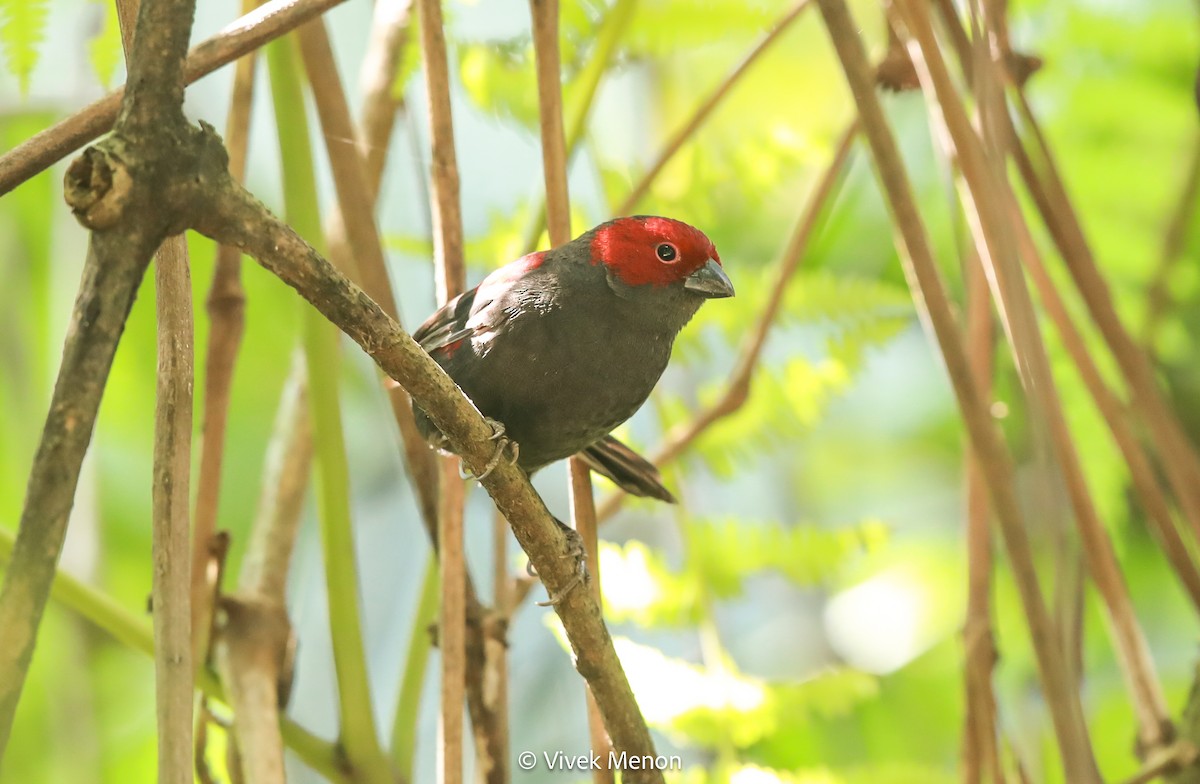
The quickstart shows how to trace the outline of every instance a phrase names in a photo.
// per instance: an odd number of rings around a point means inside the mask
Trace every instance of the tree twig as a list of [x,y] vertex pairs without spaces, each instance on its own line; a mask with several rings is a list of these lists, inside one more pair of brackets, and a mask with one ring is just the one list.
[[[435,285],[439,305],[443,305],[465,289],[465,265],[459,179],[455,148],[444,25],[440,0],[417,0],[422,62],[424,68],[431,147],[432,221]],[[464,582],[466,577],[463,525],[465,491],[454,457],[441,458],[439,477],[438,538],[442,587],[438,641],[442,654],[439,783],[458,784],[462,781],[463,727],[462,706],[465,694],[466,651]]]
[[[210,325],[205,367],[201,450],[197,480],[192,543],[192,619],[194,663],[197,668],[205,666],[208,655],[214,608],[211,594],[204,578],[212,538],[216,532],[226,432],[234,371],[244,329],[245,294],[241,281],[241,254],[237,249],[218,245],[213,276],[206,302]],[[244,179],[246,165],[257,53],[251,52],[236,62],[225,135],[231,177],[240,181]],[[258,4],[258,0],[242,0],[242,15],[250,13]]]
[[[1165,744],[1172,733],[1170,718],[1147,644],[1140,628],[1111,542],[1092,501],[1073,440],[1067,426],[1024,277],[1017,263],[1006,206],[1014,201],[999,154],[990,163],[982,143],[973,130],[960,97],[954,89],[936,41],[927,7],[907,0],[893,0],[898,31],[906,43],[929,103],[931,118],[959,164],[966,186],[963,200],[995,298],[1008,328],[1011,346],[1036,416],[1048,426],[1050,437],[1074,513],[1091,577],[1104,600],[1114,641],[1139,719],[1141,748],[1152,749]],[[983,102],[985,134],[990,123],[999,123]],[[989,68],[978,68],[975,74],[977,82],[994,72]]]
[[[559,0],[530,0],[537,84],[547,226],[551,246],[556,247],[569,242],[572,237],[567,169],[567,144],[563,122],[559,43]],[[568,463],[569,493],[572,523],[583,541],[590,568],[591,586],[596,602],[601,603],[597,522],[590,469],[582,459],[573,456]],[[608,759],[611,748],[598,707],[589,689],[585,695],[592,754]],[[606,764],[593,768],[592,777],[595,784],[612,784],[615,774]]]
[[[184,67],[185,84],[190,84],[337,5],[346,0],[273,0],[233,22],[215,36],[197,45],[190,53]],[[126,88],[122,87],[95,101],[69,117],[32,137],[0,157],[0,197],[17,186],[111,129],[123,102]]]
[[[494,453],[493,431],[442,370],[370,299],[229,178],[214,171],[209,181],[216,183],[207,197],[197,204],[196,228],[217,240],[235,243],[303,295],[366,351],[393,378],[402,383],[474,473],[481,473]],[[617,751],[637,755],[653,754],[650,737],[590,591],[569,591],[556,607],[576,657],[576,667],[590,683]],[[482,482],[507,520],[550,592],[561,593],[576,579],[572,559],[562,558],[567,543],[519,467],[502,462]],[[627,771],[628,781],[662,781],[658,772]]]
[[189,522],[192,409],[192,329],[191,290],[186,245],[182,235],[165,240],[155,260],[158,327],[158,389],[156,398],[153,499],[153,584],[152,599],[155,636],[158,719],[158,779],[161,784],[190,784],[192,778],[191,755],[193,680],[190,592]]
[[[194,6],[192,1],[145,0],[139,15],[130,68],[132,89],[126,95],[113,137],[70,166],[67,177],[68,202],[89,228],[107,229],[94,233],[48,416],[31,474],[12,562],[0,591],[0,627],[5,629],[4,645],[0,645],[0,757],[4,753],[63,540],[80,468],[119,337],[151,255],[167,236],[181,230],[177,209],[196,184],[187,180],[200,158],[177,149],[195,140],[182,115],[183,65]],[[173,178],[177,172],[186,173],[183,180]]]
[[1042,684],[1059,741],[1067,779],[1079,783],[1100,781],[1077,694],[1071,687],[1040,589],[1022,515],[1015,495],[1013,466],[974,383],[966,355],[913,195],[898,149],[874,90],[873,73],[857,30],[843,0],[818,0],[823,15],[858,108],[898,234],[898,247],[915,300],[939,344],[978,463],[987,476],[991,503],[999,520],[1031,635]]
[[[167,238],[158,251],[155,269],[157,340],[157,373],[154,433],[152,499],[152,602],[155,651],[158,775],[159,784],[188,784],[192,779],[192,741],[193,661],[188,551],[192,418],[193,350],[192,295],[186,242],[181,235]],[[140,0],[117,0],[116,7],[127,68],[132,54]]]

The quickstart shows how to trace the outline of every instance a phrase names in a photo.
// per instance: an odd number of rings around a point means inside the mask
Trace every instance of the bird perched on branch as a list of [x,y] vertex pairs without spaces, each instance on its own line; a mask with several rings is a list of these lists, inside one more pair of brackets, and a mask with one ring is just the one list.
[[[475,288],[450,300],[412,335],[515,448],[517,465],[530,474],[551,463],[578,453],[591,467],[631,494],[674,502],[654,466],[609,434],[642,406],[666,367],[675,337],[706,299],[734,296],[734,289],[712,242],[699,230],[675,219],[638,215],[610,221],[553,250],[531,253],[491,273]],[[420,408],[414,409],[419,429],[434,446],[445,447],[445,439]]]

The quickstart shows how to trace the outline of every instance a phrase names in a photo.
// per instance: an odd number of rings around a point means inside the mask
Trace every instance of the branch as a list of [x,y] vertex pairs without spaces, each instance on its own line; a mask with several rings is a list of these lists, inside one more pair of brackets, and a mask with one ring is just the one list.
[[[402,384],[431,419],[472,471],[481,474],[494,452],[491,428],[446,375],[410,337],[372,301],[223,172],[212,171],[212,187],[197,208],[195,228],[214,239],[237,245],[301,294],[364,349],[392,377]],[[617,751],[637,755],[652,754],[654,748],[593,597],[585,591],[569,591],[556,608],[576,656],[576,667],[590,683]],[[572,559],[563,558],[567,541],[520,469],[503,461],[482,482],[507,520],[550,593],[562,593],[576,580]],[[630,770],[625,778],[630,781],[646,780]]]
[[141,10],[129,73],[133,88],[124,103],[113,136],[73,164],[67,172],[67,199],[76,214],[94,233],[44,431],[32,469],[11,566],[0,590],[0,628],[5,629],[5,643],[0,649],[0,757],[5,749],[64,537],[81,464],[88,445],[112,359],[135,294],[151,256],[166,237],[181,230],[180,209],[197,187],[191,176],[206,149],[194,145],[196,132],[187,126],[182,114],[182,68],[194,5],[191,1],[146,0]]
[[[241,282],[241,254],[234,248],[219,245],[206,306],[210,327],[205,363],[201,451],[197,481],[192,548],[192,618],[194,662],[198,668],[204,666],[208,656],[214,609],[212,593],[204,577],[210,551],[210,543],[216,531],[226,430],[234,370],[244,330],[245,295]],[[244,180],[246,164],[257,52],[251,52],[236,62],[225,136],[230,175],[239,181]],[[242,0],[242,14],[250,13],[257,4],[256,0]]]
[[1044,692],[1059,741],[1068,780],[1082,783],[1100,781],[1077,693],[1071,687],[1063,657],[1057,645],[1036,574],[1024,520],[1016,497],[1011,459],[978,392],[942,281],[895,141],[874,91],[873,73],[856,26],[842,0],[819,0],[820,8],[857,105],[898,235],[898,248],[916,305],[937,339],[977,461],[989,479],[990,500],[999,520],[1031,636]]
[[[157,381],[154,432],[152,498],[152,603],[155,653],[158,772],[159,783],[188,784],[192,779],[193,644],[188,559],[190,470],[193,397],[193,334],[190,272],[186,242],[180,235],[167,239],[159,249],[155,269],[157,340]],[[135,27],[141,8],[139,0],[117,0],[116,6],[127,68],[135,49]],[[190,31],[190,18],[175,27],[183,27],[185,39]],[[169,95],[160,83],[158,93]]]
[[189,496],[192,422],[193,338],[190,278],[186,245],[182,235],[168,239],[159,250],[156,263],[156,307],[159,326],[158,347],[158,387],[156,396],[153,505],[153,588],[152,599],[155,636],[158,719],[159,783],[188,784],[192,781],[191,756],[193,681],[192,619],[190,609]]
[[[559,49],[559,0],[530,0],[533,45],[535,54],[546,213],[550,244],[553,248],[568,243],[572,235],[571,229],[567,166],[568,151],[563,122],[560,54]],[[599,570],[599,553],[596,512],[590,469],[583,460],[573,456],[568,462],[568,485],[572,523],[583,542],[587,559],[591,566],[591,589],[595,600],[603,609]],[[586,694],[587,715],[592,754],[608,758],[612,747],[593,696],[589,690]],[[598,784],[612,784],[615,773],[606,766],[597,766],[593,771],[593,780]]]
[[[712,426],[739,410],[749,398],[753,375],[758,366],[769,333],[782,307],[787,288],[806,253],[808,245],[820,217],[831,202],[838,182],[845,168],[853,142],[860,130],[857,119],[849,124],[840,135],[834,154],[820,178],[816,187],[806,201],[793,233],[777,262],[777,271],[767,289],[769,295],[755,325],[742,345],[735,366],[725,390],[717,400],[690,420],[675,427],[666,435],[664,442],[652,456],[651,462],[660,467],[675,460]],[[615,492],[601,505],[598,516],[601,523],[613,516],[627,498],[623,492]]]
[[[199,44],[190,52],[184,65],[184,83],[189,84],[271,41],[345,0],[273,0],[232,23],[215,36]],[[80,111],[32,137],[0,157],[0,197],[112,128],[125,98],[125,88],[122,87],[90,104]]]
[[[431,145],[432,223],[435,283],[438,305],[444,305],[465,289],[465,265],[459,179],[455,148],[444,25],[440,0],[417,0]],[[439,784],[459,784],[462,780],[463,728],[462,706],[465,694],[466,652],[465,614],[466,610],[466,569],[463,533],[465,490],[454,457],[441,458],[439,480],[438,533],[441,591],[438,643],[442,653]]]
[[[1017,261],[1009,223],[1014,198],[1004,173],[1002,152],[990,159],[972,127],[965,108],[954,87],[936,41],[927,7],[909,0],[895,0],[895,18],[900,18],[898,33],[906,42],[929,104],[931,120],[939,129],[948,154],[957,160],[966,186],[963,202],[999,308],[1009,330],[1010,343],[1036,418],[1047,428],[1075,516],[1091,578],[1105,603],[1112,635],[1138,718],[1140,748],[1151,749],[1164,745],[1172,734],[1170,718],[1147,644],[1140,627],[1112,543],[1095,508],[1083,474],[1082,464],[1069,431],[1024,277]],[[999,120],[984,101],[984,131],[987,135]],[[996,73],[984,61],[975,73],[976,83]],[[997,83],[996,97],[1002,100]]]

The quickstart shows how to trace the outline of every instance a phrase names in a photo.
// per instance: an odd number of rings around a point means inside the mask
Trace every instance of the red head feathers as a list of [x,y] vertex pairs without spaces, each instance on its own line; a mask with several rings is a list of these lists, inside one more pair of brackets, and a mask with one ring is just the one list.
[[624,284],[635,286],[647,284],[666,285],[684,280],[708,264],[710,260],[721,263],[714,245],[703,232],[683,222],[663,217],[635,216],[616,219],[600,226],[595,231],[591,246],[592,262],[606,264]]

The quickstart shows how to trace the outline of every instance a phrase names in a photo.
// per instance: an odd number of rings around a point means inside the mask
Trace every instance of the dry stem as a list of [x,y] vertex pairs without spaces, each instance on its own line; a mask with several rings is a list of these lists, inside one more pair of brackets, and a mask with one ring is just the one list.
[[874,90],[873,73],[856,26],[842,0],[819,0],[820,6],[855,99],[898,234],[898,247],[918,309],[925,315],[937,339],[980,467],[987,474],[992,505],[999,519],[1030,630],[1042,682],[1062,752],[1067,779],[1081,784],[1100,781],[1077,694],[1071,687],[1062,655],[1056,644],[1037,577],[1021,511],[1016,498],[1012,463],[975,385],[961,339],[897,147]]

